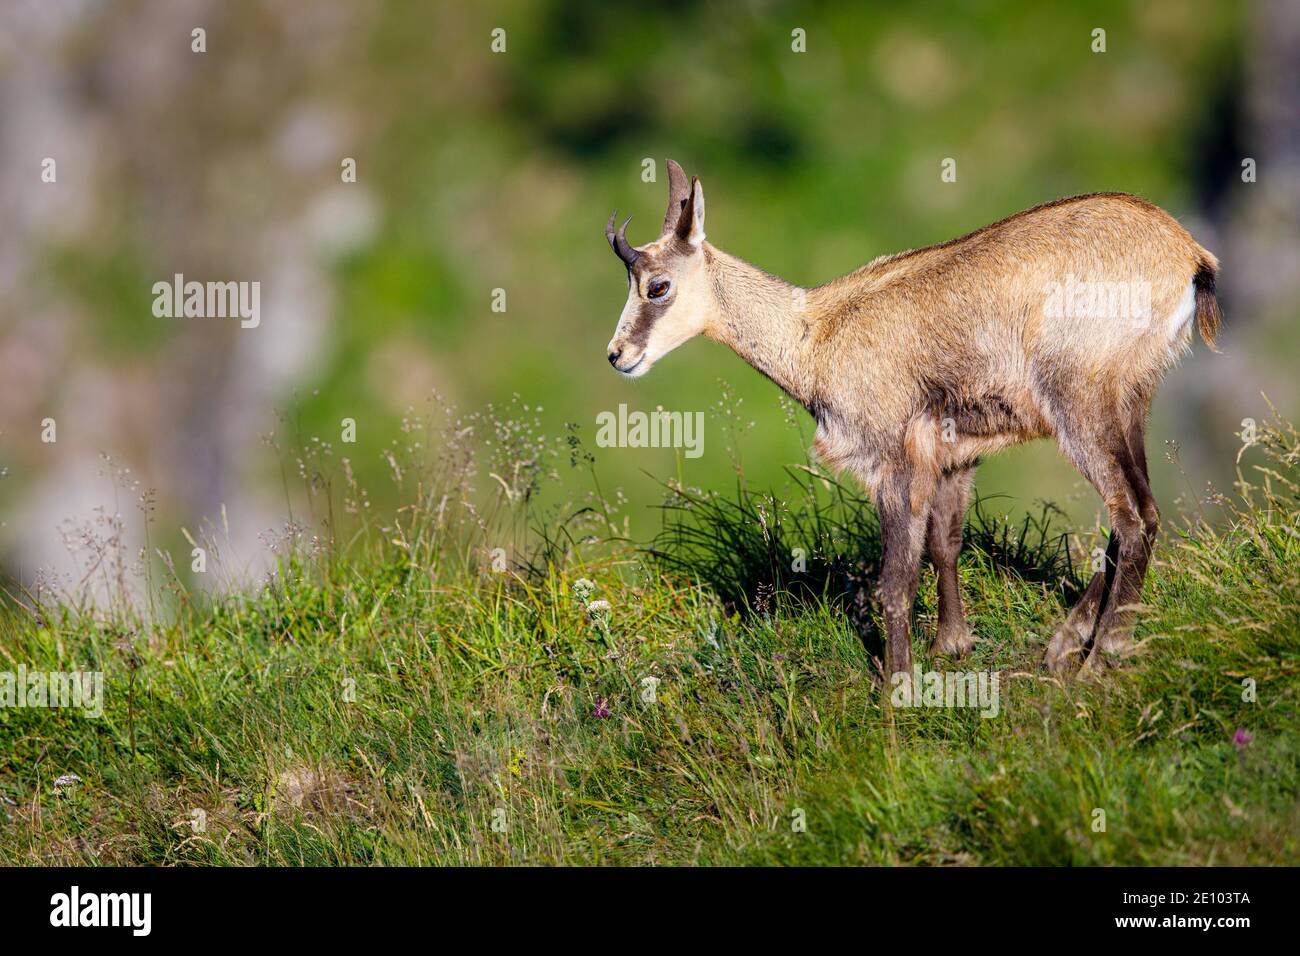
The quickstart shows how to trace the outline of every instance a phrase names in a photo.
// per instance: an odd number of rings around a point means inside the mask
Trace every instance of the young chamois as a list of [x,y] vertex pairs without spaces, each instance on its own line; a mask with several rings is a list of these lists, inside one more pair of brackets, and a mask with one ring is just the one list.
[[852,471],[870,492],[878,510],[885,552],[878,591],[886,627],[884,664],[888,675],[911,671],[910,623],[924,546],[938,572],[938,619],[932,654],[961,655],[976,642],[964,619],[956,566],[973,474],[981,455],[1046,436],[1101,494],[1111,520],[1106,562],[1050,641],[1044,662],[1056,673],[1100,669],[1125,651],[1158,527],[1158,510],[1149,485],[1144,440],[1149,404],[1162,375],[1190,346],[1192,320],[1211,349],[1221,319],[1214,288],[1218,261],[1165,212],[1140,198],[1115,192],[1080,196],[1038,206],[946,243],[879,258],[826,285],[802,290],[707,243],[703,187],[669,160],[669,200],[660,238],[634,248],[611,216],[605,236],[627,269],[629,293],[606,357],[625,376],[641,377],[664,355],[700,333],[727,345],[809,410],[817,424],[814,452],[830,467]]

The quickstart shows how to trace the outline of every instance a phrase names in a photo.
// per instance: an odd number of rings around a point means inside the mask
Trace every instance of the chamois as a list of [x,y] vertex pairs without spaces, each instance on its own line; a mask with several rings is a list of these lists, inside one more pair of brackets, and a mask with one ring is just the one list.
[[973,475],[981,455],[1047,436],[1100,494],[1111,519],[1105,564],[1050,640],[1043,663],[1056,673],[1100,670],[1125,654],[1160,518],[1149,483],[1144,442],[1149,405],[1161,377],[1190,347],[1192,321],[1211,350],[1222,318],[1214,290],[1218,261],[1163,210],[1132,194],[1098,193],[1046,203],[939,245],[879,257],[852,273],[815,288],[798,288],[708,244],[701,183],[669,159],[669,198],[660,238],[634,248],[612,215],[605,236],[627,270],[629,294],[606,354],[614,368],[628,377],[641,377],[665,354],[701,333],[728,346],[809,410],[817,424],[814,452],[828,467],[850,470],[865,485],[877,507],[884,550],[878,594],[885,622],[885,674],[911,672],[909,628],[925,546],[938,574],[938,623],[932,655],[961,655],[977,640],[965,623],[956,565]]

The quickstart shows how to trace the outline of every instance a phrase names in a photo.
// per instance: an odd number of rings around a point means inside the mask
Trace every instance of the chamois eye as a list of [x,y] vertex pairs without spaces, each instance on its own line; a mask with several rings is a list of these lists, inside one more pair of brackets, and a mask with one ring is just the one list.
[[657,299],[663,297],[668,291],[670,287],[670,282],[666,280],[654,280],[649,285],[647,289],[647,294],[650,299]]

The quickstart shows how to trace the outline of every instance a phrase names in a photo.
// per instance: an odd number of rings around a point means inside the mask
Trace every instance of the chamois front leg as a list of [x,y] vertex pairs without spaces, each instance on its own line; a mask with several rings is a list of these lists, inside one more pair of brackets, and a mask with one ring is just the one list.
[[940,478],[930,510],[928,533],[928,550],[937,574],[938,606],[938,631],[930,650],[932,656],[946,655],[962,656],[973,648],[976,640],[966,623],[959,585],[957,562],[962,543],[965,517],[974,470],[966,467]]
[[878,591],[886,627],[885,656],[884,666],[886,676],[898,673],[910,673],[912,666],[910,638],[910,622],[919,580],[920,563],[927,525],[929,501],[913,505],[906,482],[885,482],[877,500],[883,543],[882,569]]

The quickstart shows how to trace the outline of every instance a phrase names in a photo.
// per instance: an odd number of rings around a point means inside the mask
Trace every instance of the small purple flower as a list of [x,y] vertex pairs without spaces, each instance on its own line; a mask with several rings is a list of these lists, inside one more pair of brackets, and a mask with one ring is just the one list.
[[785,654],[777,652],[773,656],[773,662],[780,662],[785,660]]
[[1244,750],[1254,739],[1253,735],[1244,729],[1239,727],[1234,736],[1233,741],[1239,750]]
[[609,703],[607,699],[602,697],[596,697],[595,706],[593,716],[598,719],[608,718],[610,716]]

